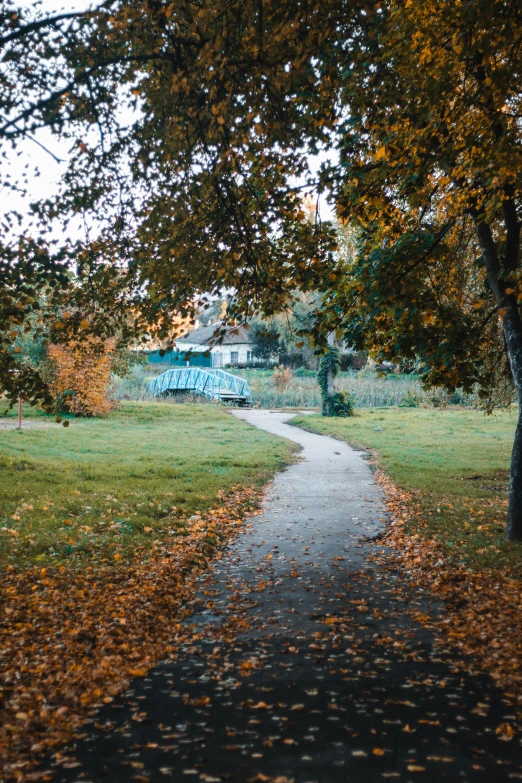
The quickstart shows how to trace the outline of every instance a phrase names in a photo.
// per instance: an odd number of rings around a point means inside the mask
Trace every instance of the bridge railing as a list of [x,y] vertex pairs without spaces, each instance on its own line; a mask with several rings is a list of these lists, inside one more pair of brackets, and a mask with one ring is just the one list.
[[212,371],[214,373],[226,383],[229,390],[234,392],[241,396],[244,396],[251,401],[252,401],[250,389],[247,381],[240,377],[220,369],[216,369]]
[[199,368],[181,368],[168,370],[160,375],[149,383],[148,390],[151,395],[157,396],[168,391],[181,390],[194,390],[210,398],[221,399],[222,392],[232,392],[252,403],[252,396],[246,380],[225,371],[217,369],[213,370],[207,370]]

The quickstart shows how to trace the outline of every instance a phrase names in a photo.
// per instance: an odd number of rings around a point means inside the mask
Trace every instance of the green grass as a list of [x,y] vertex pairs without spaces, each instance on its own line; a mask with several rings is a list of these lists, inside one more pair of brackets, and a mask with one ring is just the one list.
[[427,524],[427,530],[412,531],[425,533],[442,543],[450,557],[473,568],[510,566],[520,572],[522,564],[522,545],[508,542],[504,539],[508,492],[508,470],[517,417],[515,411],[497,412],[490,417],[474,410],[390,408],[359,411],[356,417],[349,419],[324,418],[316,415],[296,418],[292,421],[316,432],[333,435],[359,447],[375,449],[379,463],[397,486],[412,492]]
[[[221,503],[217,494],[240,484],[260,484],[288,462],[292,448],[287,442],[250,427],[212,405],[177,405],[133,402],[125,404],[107,419],[73,419],[67,429],[32,411],[24,410],[29,416],[24,430],[0,428],[0,566],[80,562],[109,557],[117,552],[124,557],[139,547],[150,547],[152,541],[173,528],[184,534],[183,520],[198,511],[203,513]],[[14,419],[17,412],[11,411],[8,418]]]

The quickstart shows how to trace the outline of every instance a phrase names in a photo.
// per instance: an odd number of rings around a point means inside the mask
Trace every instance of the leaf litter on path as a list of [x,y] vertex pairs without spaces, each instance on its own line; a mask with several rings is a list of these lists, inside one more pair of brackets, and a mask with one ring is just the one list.
[[[52,779],[56,783],[86,780],[137,781],[171,779],[329,783],[380,779],[429,780],[522,779],[520,748],[520,714],[514,691],[506,696],[480,671],[481,655],[472,660],[459,615],[451,623],[430,596],[452,596],[451,570],[441,570],[439,554],[403,531],[400,521],[409,512],[408,499],[388,485],[386,489],[391,512],[399,519],[383,542],[364,545],[369,565],[355,574],[343,567],[290,566],[282,576],[268,559],[244,561],[228,556],[222,568],[197,581],[180,579],[180,574],[199,567],[205,524],[195,533],[194,548],[169,556],[158,550],[157,559],[119,581],[113,574],[91,576],[85,583],[43,582],[51,577],[36,573],[16,579],[21,613],[16,615],[25,656],[16,659],[25,685],[9,693],[10,735],[19,760],[11,756],[10,776],[21,780]],[[56,605],[66,633],[53,628],[54,640],[42,657],[29,660],[42,631],[49,633],[51,611],[35,609],[29,594],[43,590],[47,607]],[[33,762],[44,749],[56,748],[42,772],[31,772],[28,739],[32,732],[43,738],[31,748]],[[323,611],[296,612],[288,603],[288,595],[311,593]],[[240,527],[238,514],[222,511],[221,523],[229,533]],[[106,606],[95,606],[102,595],[90,581],[110,587],[113,600]],[[84,603],[97,611],[74,620],[74,610]],[[87,712],[96,713],[89,725],[81,725]],[[151,668],[154,661],[170,656],[171,660]],[[131,676],[138,678],[121,694]],[[43,674],[35,687],[34,673]],[[516,683],[511,667],[509,684]],[[78,700],[77,683],[84,688]]]

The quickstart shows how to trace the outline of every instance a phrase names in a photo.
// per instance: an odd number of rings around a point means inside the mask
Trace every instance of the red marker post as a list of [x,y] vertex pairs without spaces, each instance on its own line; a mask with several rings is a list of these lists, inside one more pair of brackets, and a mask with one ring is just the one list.
[[18,399],[18,429],[21,430],[22,428],[22,399],[20,396]]

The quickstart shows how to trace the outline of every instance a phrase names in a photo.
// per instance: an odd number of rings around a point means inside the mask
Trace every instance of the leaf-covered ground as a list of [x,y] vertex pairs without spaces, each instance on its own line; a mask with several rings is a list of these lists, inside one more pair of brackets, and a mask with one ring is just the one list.
[[[377,780],[448,782],[522,779],[519,707],[513,695],[504,694],[487,675],[474,673],[474,662],[446,637],[437,639],[429,625],[444,618],[444,606],[431,598],[429,586],[424,587],[378,542],[366,540],[380,523],[380,500],[367,466],[352,457],[344,444],[293,430],[305,448],[305,459],[274,479],[263,508],[210,573],[200,579],[186,609],[194,613],[174,629],[171,658],[134,681],[124,695],[103,706],[71,743],[46,757],[38,778],[60,783],[107,780],[117,783],[192,780],[208,783],[359,783]],[[272,427],[275,416],[264,417],[266,426]]]
[[252,429],[212,406],[126,405],[113,419],[73,422],[67,430],[46,424],[19,432],[6,428],[0,434],[3,450],[2,463],[3,563],[0,632],[1,666],[0,715],[0,745],[3,767],[18,778],[30,769],[27,759],[71,735],[94,705],[108,704],[133,676],[144,673],[158,658],[168,653],[182,617],[193,574],[203,571],[240,527],[243,515],[254,510],[260,485],[292,456],[288,444]]
[[443,600],[444,615],[435,622],[428,616],[419,616],[419,620],[435,631],[442,641],[448,640],[465,654],[469,655],[476,670],[486,671],[504,688],[522,702],[522,546],[504,539],[504,529],[507,506],[507,471],[517,417],[511,412],[496,413],[492,418],[473,411],[391,409],[360,413],[353,419],[334,419],[312,416],[292,420],[312,430],[330,434],[371,450],[374,465],[382,468],[375,474],[385,493],[392,520],[385,537],[398,563],[415,586]]
[[123,403],[120,409],[105,419],[74,419],[67,430],[45,417],[32,415],[20,433],[13,428],[0,427],[0,566],[79,567],[86,563],[105,563],[130,557],[138,550],[145,554],[156,541],[185,535],[186,520],[193,514],[203,513],[215,505],[218,492],[226,492],[239,483],[260,485],[288,459],[288,446],[264,433],[251,430],[215,406],[148,403]]
[[[383,481],[391,519],[386,542],[369,540],[381,526],[381,502],[367,466],[339,442],[288,428],[305,447],[304,459],[274,479],[262,512],[253,511],[246,528],[241,517],[256,504],[256,491],[238,491],[205,515],[194,515],[187,536],[159,539],[146,560],[90,565],[80,574],[64,567],[8,571],[7,633],[3,640],[13,666],[7,671],[8,703],[3,718],[4,766],[10,779],[59,783],[199,780],[205,783],[337,783],[381,780],[465,781],[522,779],[520,748],[522,722],[517,675],[520,648],[511,647],[509,659],[492,636],[509,600],[514,610],[508,629],[516,638],[519,594],[511,582],[504,604],[490,605],[492,583],[484,576],[442,558],[435,542],[411,529],[419,523],[408,495]],[[481,632],[488,651],[498,652],[494,669],[511,675],[497,680],[511,688],[504,692],[480,669],[487,665],[469,640]],[[216,540],[237,542],[216,562]],[[476,594],[482,587],[482,626],[477,625]],[[277,414],[264,415],[273,431]]]
[[416,517],[405,529],[413,534],[419,532],[440,544],[448,558],[453,562],[473,569],[507,567],[516,575],[522,578],[522,545],[506,542],[504,534],[507,508],[508,472],[517,418],[516,411],[499,411],[487,417],[481,411],[458,409],[389,408],[357,411],[356,417],[345,419],[331,419],[316,415],[294,418],[293,423],[320,433],[329,434],[365,449],[374,449],[379,464],[397,488],[408,492],[424,522],[422,530],[416,530]]

